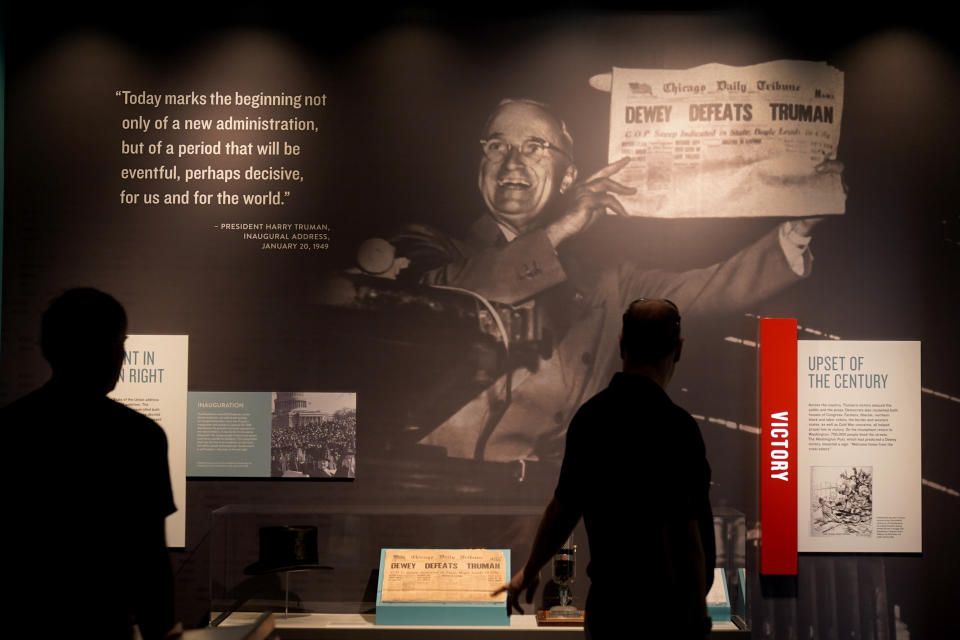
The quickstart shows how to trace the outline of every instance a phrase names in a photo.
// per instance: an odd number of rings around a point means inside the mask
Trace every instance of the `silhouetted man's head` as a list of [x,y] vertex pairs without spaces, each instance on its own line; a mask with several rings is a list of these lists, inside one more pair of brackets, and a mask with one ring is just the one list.
[[53,369],[55,379],[68,383],[80,391],[107,393],[114,388],[122,365],[127,324],[126,314],[122,306],[112,296],[92,288],[80,288],[69,290],[52,301],[42,318],[41,333],[41,343],[42,353]]
[[655,300],[639,299],[630,304],[623,316],[623,325],[620,345],[622,358],[635,365],[644,365],[657,366],[670,356],[670,362],[675,362],[679,359],[682,342],[680,334],[680,315],[677,306],[668,300]]

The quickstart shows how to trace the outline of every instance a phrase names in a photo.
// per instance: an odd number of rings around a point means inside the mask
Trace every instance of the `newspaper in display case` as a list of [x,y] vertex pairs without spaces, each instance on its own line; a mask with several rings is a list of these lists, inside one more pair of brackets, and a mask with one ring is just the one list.
[[381,549],[376,611],[376,625],[500,626],[509,626],[505,593],[490,595],[502,586],[510,577],[510,551],[505,549]]
[[822,62],[783,60],[743,67],[709,64],[685,70],[613,69],[612,76],[594,76],[591,85],[611,91],[609,158],[611,163],[630,156],[631,160],[614,179],[637,190],[635,194],[619,196],[630,215],[667,218],[710,217],[801,216],[844,213],[845,197],[837,155],[843,103],[843,72]]
[[506,597],[504,593],[492,597],[491,593],[504,584],[506,575],[503,551],[480,549],[459,549],[437,550],[430,549],[410,550],[387,549],[385,554],[382,600],[386,602],[505,602]]

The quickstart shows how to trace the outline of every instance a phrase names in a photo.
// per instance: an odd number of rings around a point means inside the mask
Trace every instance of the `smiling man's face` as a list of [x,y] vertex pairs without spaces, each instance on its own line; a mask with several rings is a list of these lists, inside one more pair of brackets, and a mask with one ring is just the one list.
[[[550,202],[575,180],[576,170],[569,157],[572,150],[559,120],[540,105],[524,102],[511,102],[499,106],[488,122],[482,139],[500,141],[499,149],[508,148],[502,158],[492,159],[486,155],[482,157],[479,172],[479,187],[487,207],[497,222],[509,228],[519,235],[539,226],[538,218]],[[547,147],[539,157],[525,155],[520,149],[529,141],[546,143]]]

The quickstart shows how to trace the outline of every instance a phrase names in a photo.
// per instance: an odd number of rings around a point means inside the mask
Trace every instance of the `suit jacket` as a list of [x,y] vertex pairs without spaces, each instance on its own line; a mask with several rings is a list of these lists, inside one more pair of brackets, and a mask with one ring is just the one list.
[[554,322],[559,328],[552,352],[541,358],[535,367],[519,369],[501,377],[427,436],[422,443],[446,447],[448,455],[504,462],[523,459],[559,458],[566,427],[579,405],[602,389],[620,365],[618,343],[622,312],[636,298],[668,298],[676,303],[684,315],[737,310],[766,298],[800,277],[791,270],[781,249],[776,228],[728,259],[708,267],[673,273],[625,263],[607,270],[589,288],[579,283],[571,265],[564,265],[542,230],[536,230],[507,242],[491,217],[485,216],[474,225],[467,240],[454,239],[427,227],[411,227],[402,240],[415,262],[428,265],[420,279],[427,283],[469,289],[491,301],[512,305],[551,305]]

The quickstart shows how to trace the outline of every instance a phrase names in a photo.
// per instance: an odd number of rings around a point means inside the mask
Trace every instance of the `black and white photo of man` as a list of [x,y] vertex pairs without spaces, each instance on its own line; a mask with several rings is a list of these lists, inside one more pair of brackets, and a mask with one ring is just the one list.
[[478,186],[485,209],[464,239],[452,238],[426,225],[411,225],[392,239],[399,255],[411,257],[411,270],[421,283],[464,290],[480,296],[533,330],[532,338],[540,344],[536,360],[510,369],[431,431],[421,443],[445,448],[449,456],[501,462],[559,459],[565,427],[578,404],[598,391],[616,368],[619,310],[637,297],[670,298],[694,315],[740,309],[780,290],[810,273],[809,232],[817,219],[787,221],[726,260],[708,267],[673,273],[641,267],[628,261],[597,275],[564,253],[566,245],[608,214],[626,215],[617,196],[634,192],[634,188],[617,182],[617,174],[630,160],[623,158],[582,179],[575,161],[573,139],[563,121],[545,104],[527,99],[505,99],[494,108],[481,132]]

